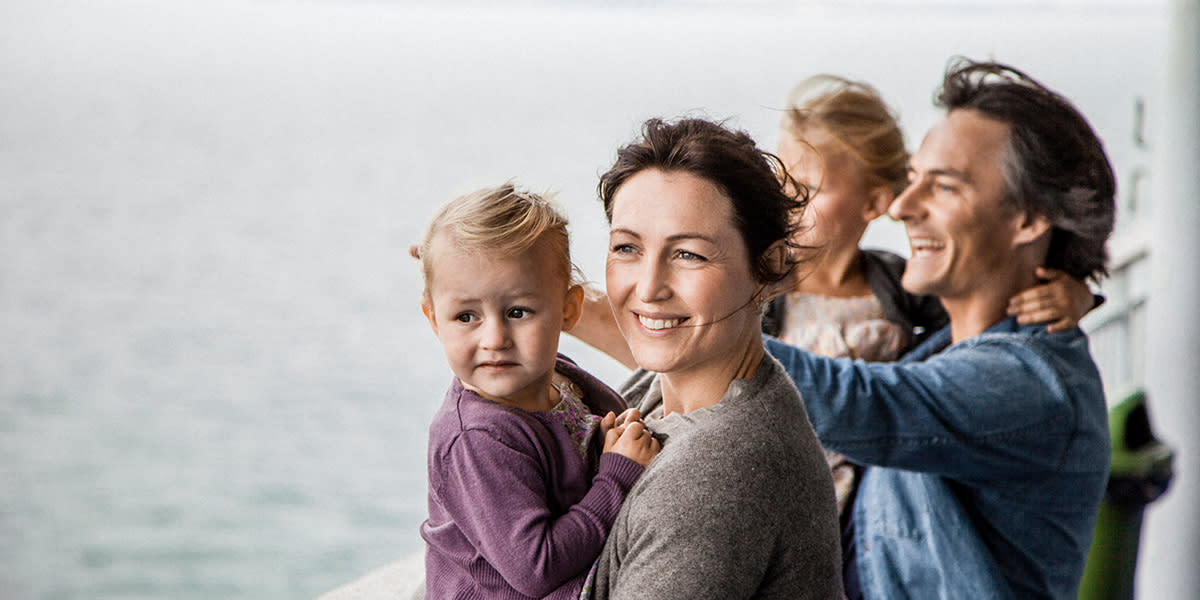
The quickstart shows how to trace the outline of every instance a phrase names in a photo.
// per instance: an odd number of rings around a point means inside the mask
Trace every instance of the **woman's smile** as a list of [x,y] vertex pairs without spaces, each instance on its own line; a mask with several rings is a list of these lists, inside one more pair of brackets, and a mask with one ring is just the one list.
[[685,317],[681,318],[678,317],[672,318],[653,317],[643,314],[639,314],[635,312],[640,323],[644,327],[653,331],[659,331],[673,329],[678,327],[689,319]]

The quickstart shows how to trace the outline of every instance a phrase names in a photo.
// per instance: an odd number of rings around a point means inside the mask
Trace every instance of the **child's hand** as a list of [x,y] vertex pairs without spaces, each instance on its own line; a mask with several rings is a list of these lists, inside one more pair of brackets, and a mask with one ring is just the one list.
[[625,425],[629,423],[642,420],[641,412],[634,408],[630,408],[617,415],[610,410],[600,421],[600,435],[605,438],[609,431],[616,428],[618,436],[623,430]]
[[616,423],[617,415],[610,410],[601,420],[599,426],[599,431],[600,435],[605,441],[605,446],[604,450],[608,451],[607,438],[608,432],[614,428]]
[[638,409],[634,408],[630,408],[615,417],[615,425],[619,426],[623,426],[633,422],[642,421],[643,417]]
[[648,466],[652,460],[661,450],[661,445],[641,421],[632,421],[626,424],[612,427],[606,433],[604,448],[604,452],[614,452],[630,459],[644,467]]
[[1040,267],[1035,271],[1038,278],[1047,281],[1042,284],[1028,289],[1012,297],[1009,302],[1007,311],[1008,315],[1017,317],[1017,322],[1022,325],[1031,323],[1048,322],[1047,331],[1051,333],[1069,330],[1077,325],[1080,319],[1094,307],[1094,298],[1092,292],[1084,282],[1073,278],[1063,272],[1053,269]]

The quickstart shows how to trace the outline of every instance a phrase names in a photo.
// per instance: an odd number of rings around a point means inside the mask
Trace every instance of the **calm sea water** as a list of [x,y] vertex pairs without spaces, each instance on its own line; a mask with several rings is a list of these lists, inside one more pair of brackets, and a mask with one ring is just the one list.
[[[771,147],[782,99],[795,80],[827,70],[873,81],[896,106],[910,132],[923,132],[936,117],[929,96],[949,55],[961,54],[1012,61],[1075,98],[1104,136],[1122,175],[1148,160],[1130,141],[1135,97],[1145,97],[1152,120],[1161,77],[1163,19],[1155,5],[1117,3],[1101,9],[1050,3],[1003,10],[983,6],[952,12],[895,2],[850,9],[818,4],[799,9],[752,1],[735,10],[699,3],[595,10],[582,3],[523,3],[509,10],[420,8],[394,2],[48,2],[0,5],[0,598],[303,598],[315,596],[420,547],[415,529],[424,515],[424,432],[450,375],[417,307],[420,276],[405,251],[434,205],[458,192],[511,178],[555,192],[574,222],[576,262],[598,279],[606,233],[593,190],[597,175],[646,116],[691,113],[731,119]],[[625,369],[568,339],[563,348],[602,377],[618,384]],[[870,234],[876,243],[896,246],[896,229],[883,225]]]

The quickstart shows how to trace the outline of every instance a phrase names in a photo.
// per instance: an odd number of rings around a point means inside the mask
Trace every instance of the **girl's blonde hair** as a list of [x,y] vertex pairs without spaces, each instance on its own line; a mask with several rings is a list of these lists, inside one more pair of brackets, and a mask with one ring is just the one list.
[[497,187],[481,189],[456,198],[443,205],[433,216],[426,226],[416,251],[416,256],[421,262],[425,285],[423,294],[428,300],[430,283],[433,276],[433,254],[431,248],[436,237],[442,236],[460,250],[500,257],[522,253],[540,243],[545,244],[555,257],[559,257],[559,272],[568,286],[577,283],[576,270],[570,259],[568,220],[549,199],[550,195],[540,195],[518,188],[511,181]]
[[907,186],[907,166],[909,157],[896,116],[884,102],[876,89],[867,83],[853,81],[833,75],[822,74],[811,77],[798,84],[789,95],[782,126],[785,131],[802,142],[805,138],[804,131],[816,128],[825,132],[840,143],[864,168],[864,173],[870,186],[886,185],[897,195]]

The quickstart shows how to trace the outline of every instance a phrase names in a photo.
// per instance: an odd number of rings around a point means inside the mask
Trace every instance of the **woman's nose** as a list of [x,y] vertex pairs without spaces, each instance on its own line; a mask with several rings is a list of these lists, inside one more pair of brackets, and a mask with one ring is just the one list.
[[638,299],[644,302],[651,302],[664,299],[670,295],[667,268],[661,261],[651,260],[645,260],[640,267],[636,290]]

